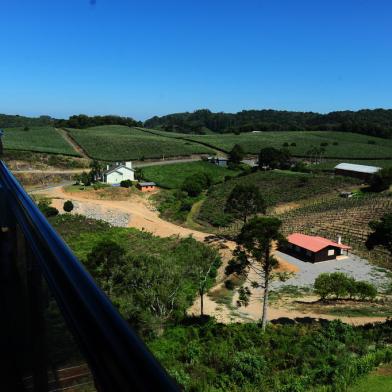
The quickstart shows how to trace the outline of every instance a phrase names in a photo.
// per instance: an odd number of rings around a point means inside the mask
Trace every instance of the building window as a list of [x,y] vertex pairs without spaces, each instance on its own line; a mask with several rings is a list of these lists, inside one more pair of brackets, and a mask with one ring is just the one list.
[[335,250],[334,249],[330,249],[329,251],[328,249],[328,256],[333,256],[335,254]]

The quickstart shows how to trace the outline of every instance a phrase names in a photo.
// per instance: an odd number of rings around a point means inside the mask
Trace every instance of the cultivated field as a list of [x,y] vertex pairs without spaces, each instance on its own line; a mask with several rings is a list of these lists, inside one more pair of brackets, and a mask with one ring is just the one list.
[[48,126],[46,127],[32,127],[25,131],[23,127],[5,129],[4,139],[4,145],[5,149],[16,150],[21,150],[48,153],[53,153],[66,155],[79,156],[79,155],[72,147],[53,127]]
[[[295,131],[291,132],[273,132],[245,133],[238,135],[231,134],[223,135],[204,135],[202,136],[194,135],[186,137],[192,140],[202,142],[223,150],[228,151],[236,144],[240,144],[248,154],[257,154],[261,148],[270,146],[277,148],[281,148],[284,143],[289,143],[288,148],[293,155],[302,156],[307,156],[309,151],[313,147],[320,147],[321,143],[329,143],[325,147],[325,157],[338,158],[370,158],[379,159],[392,157],[392,140],[351,133],[319,131],[314,131],[306,132]],[[291,146],[292,142],[297,145]],[[369,144],[369,142],[376,144]]]
[[67,129],[72,137],[87,153],[91,158],[109,161],[151,158],[158,158],[174,156],[188,156],[194,154],[210,153],[211,149],[202,145],[188,141],[175,139],[151,134],[151,133],[144,132],[139,129],[112,125],[114,126],[101,126],[84,129]]
[[142,169],[143,177],[146,180],[155,182],[160,186],[173,189],[176,188],[180,188],[185,179],[185,178],[202,173],[208,173],[211,177],[214,183],[222,182],[226,176],[232,177],[237,176],[240,172],[217,166],[208,162],[200,161],[195,162],[181,163],[166,165],[161,165],[146,167]]
[[236,178],[211,188],[200,210],[199,219],[215,226],[225,226],[231,222],[231,216],[224,213],[225,204],[228,197],[235,185],[240,184],[258,186],[264,198],[270,207],[279,203],[284,203],[296,201],[319,195],[347,189],[347,186],[355,186],[358,182],[355,180],[336,176],[307,174],[282,171],[271,171],[265,172],[259,171],[248,175]]
[[386,265],[392,261],[390,256],[386,250],[382,249],[377,249],[369,253],[366,249],[364,245],[370,230],[368,225],[371,220],[377,220],[386,213],[392,212],[392,198],[384,195],[371,194],[356,198],[344,199],[336,196],[332,198],[321,198],[299,208],[291,210],[277,216],[284,221],[283,228],[285,233],[300,232],[306,234],[323,236],[327,238],[336,239],[339,235],[343,237],[343,242],[351,246],[355,253],[370,258],[379,264]]

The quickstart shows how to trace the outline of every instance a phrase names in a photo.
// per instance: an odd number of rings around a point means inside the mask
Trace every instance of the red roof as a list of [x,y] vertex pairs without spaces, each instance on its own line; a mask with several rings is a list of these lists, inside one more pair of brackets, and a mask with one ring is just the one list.
[[340,244],[318,236],[311,236],[298,233],[294,233],[288,236],[288,242],[292,244],[308,250],[313,252],[317,252],[323,249],[328,246],[332,246],[340,248],[346,250],[350,249],[350,247],[346,245]]

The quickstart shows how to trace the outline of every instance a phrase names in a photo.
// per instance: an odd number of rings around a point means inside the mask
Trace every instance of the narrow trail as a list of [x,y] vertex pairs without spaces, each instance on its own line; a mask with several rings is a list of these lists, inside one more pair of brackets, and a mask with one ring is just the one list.
[[90,158],[85,150],[71,137],[67,131],[61,128],[56,128],[56,131],[71,145],[74,150],[84,158],[89,159],[91,159]]

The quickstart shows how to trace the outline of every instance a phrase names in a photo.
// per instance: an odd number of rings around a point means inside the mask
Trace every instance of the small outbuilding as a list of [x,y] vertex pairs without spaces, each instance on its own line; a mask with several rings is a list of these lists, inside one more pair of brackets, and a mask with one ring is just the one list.
[[338,242],[334,242],[323,237],[306,235],[298,233],[293,233],[287,237],[287,243],[282,251],[304,261],[312,262],[312,263],[335,259],[336,257],[348,252],[350,247],[341,243],[341,237],[338,238]]
[[348,163],[341,163],[334,167],[335,175],[347,176],[361,179],[361,180],[369,182],[372,178],[381,168],[374,166],[363,165]]
[[208,162],[214,164],[218,166],[225,167],[227,167],[228,163],[228,159],[223,157],[219,157],[211,156],[207,158]]
[[156,190],[157,188],[157,186],[155,182],[139,182],[137,185],[137,187],[140,191],[145,192],[151,192]]

